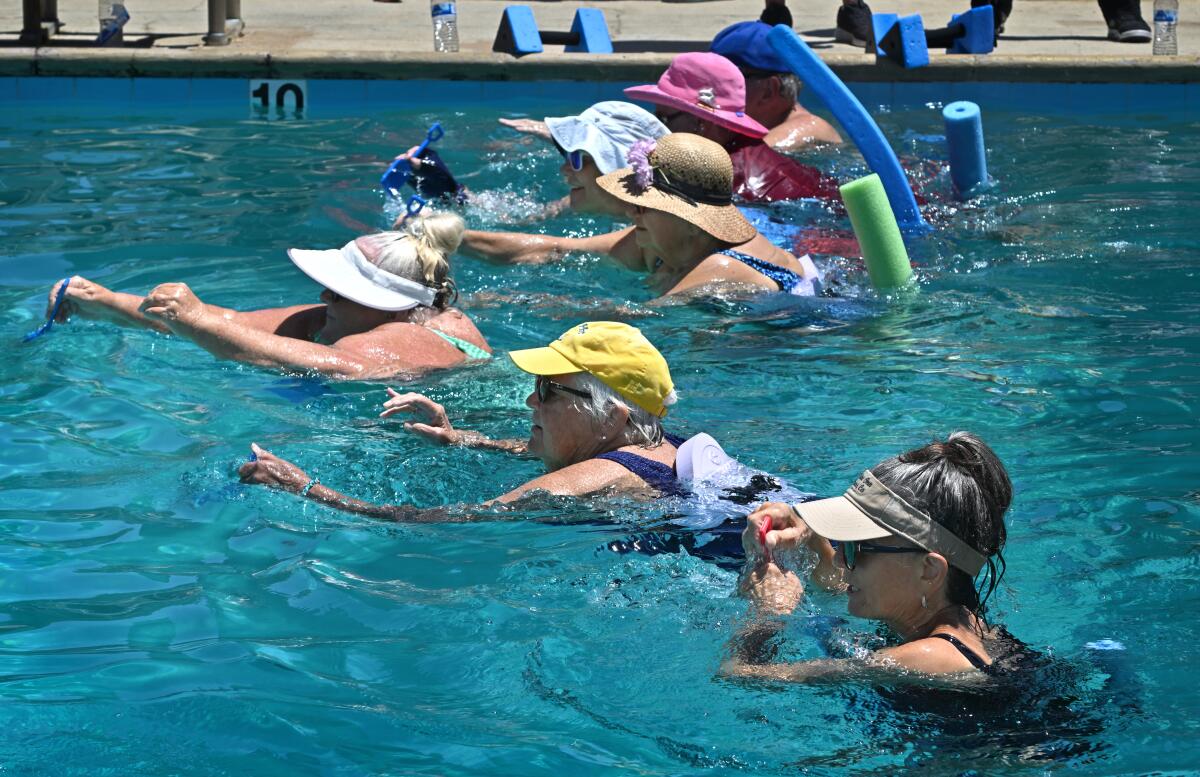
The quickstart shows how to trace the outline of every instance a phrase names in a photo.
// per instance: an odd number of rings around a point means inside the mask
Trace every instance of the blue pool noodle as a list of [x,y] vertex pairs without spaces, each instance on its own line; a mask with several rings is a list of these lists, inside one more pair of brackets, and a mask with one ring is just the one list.
[[898,224],[902,231],[908,234],[923,234],[933,230],[923,219],[910,186],[897,158],[877,125],[861,103],[822,60],[787,25],[777,25],[768,35],[768,40],[793,71],[827,106],[859,149],[871,170],[879,175]]
[[961,199],[967,199],[978,186],[988,181],[988,177],[980,109],[977,104],[967,101],[958,101],[946,105],[943,110],[947,143],[949,151],[951,176],[957,196]]

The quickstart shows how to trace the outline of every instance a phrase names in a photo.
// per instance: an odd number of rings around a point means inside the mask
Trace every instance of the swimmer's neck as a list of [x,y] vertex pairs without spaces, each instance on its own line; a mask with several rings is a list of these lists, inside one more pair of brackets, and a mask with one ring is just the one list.
[[964,606],[945,603],[944,600],[940,606],[931,604],[929,608],[923,608],[908,614],[884,621],[886,625],[906,642],[925,638],[938,628],[944,627],[981,632],[982,622]]
[[703,233],[699,237],[674,252],[660,249],[645,251],[647,265],[653,277],[669,279],[672,285],[693,270],[705,259],[722,248],[725,244]]

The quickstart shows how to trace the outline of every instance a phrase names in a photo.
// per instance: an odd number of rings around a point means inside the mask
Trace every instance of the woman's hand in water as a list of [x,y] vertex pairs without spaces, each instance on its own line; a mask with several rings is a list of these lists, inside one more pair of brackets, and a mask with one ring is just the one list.
[[146,295],[139,307],[139,311],[148,318],[159,321],[172,329],[194,326],[205,313],[205,305],[185,283],[165,283],[156,287]]
[[796,514],[788,504],[774,502],[769,502],[761,505],[748,516],[742,539],[744,549],[748,558],[763,556],[768,559],[773,551],[794,549],[806,543],[812,534],[811,530]]
[[[107,288],[79,276],[73,276],[65,281],[68,285],[62,304],[55,319],[55,323],[64,323],[73,315],[86,315],[94,312],[96,308],[103,308],[111,294]],[[52,312],[59,289],[64,282],[60,281],[52,286],[48,295],[45,316],[48,318]]]
[[244,464],[238,469],[241,482],[249,484],[260,484],[294,493],[299,493],[312,480],[309,475],[297,466],[272,454],[253,443],[251,447],[255,459]]
[[753,603],[760,613],[771,615],[782,615],[791,613],[799,603],[804,591],[804,586],[796,574],[790,571],[786,571],[772,562],[756,564],[748,560],[739,582],[739,592]]
[[398,413],[411,413],[421,417],[423,421],[407,421],[403,424],[405,429],[416,433],[429,441],[444,445],[461,443],[461,432],[453,428],[448,419],[444,407],[425,396],[418,393],[401,394],[388,387],[389,398],[384,404],[384,411],[379,415],[382,419]]
[[552,137],[548,127],[545,122],[532,119],[515,119],[501,118],[497,120],[503,125],[523,134],[529,134],[550,141]]

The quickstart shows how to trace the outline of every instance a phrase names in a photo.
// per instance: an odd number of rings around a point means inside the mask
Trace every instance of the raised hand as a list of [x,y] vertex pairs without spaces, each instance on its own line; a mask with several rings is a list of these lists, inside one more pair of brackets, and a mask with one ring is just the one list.
[[394,162],[402,159],[407,160],[414,171],[419,170],[425,162],[416,156],[419,146],[413,146],[404,153],[395,157]]
[[769,502],[759,506],[747,518],[747,524],[742,537],[744,549],[748,557],[763,555],[768,561],[773,551],[791,549],[803,545],[812,534],[811,530],[795,513],[789,505],[778,502]]
[[389,398],[384,404],[384,410],[379,416],[385,418],[400,413],[408,413],[419,417],[422,421],[405,421],[403,425],[405,429],[416,433],[428,440],[440,444],[456,444],[461,442],[461,433],[452,427],[445,412],[445,408],[424,395],[417,393],[401,394],[388,387]]

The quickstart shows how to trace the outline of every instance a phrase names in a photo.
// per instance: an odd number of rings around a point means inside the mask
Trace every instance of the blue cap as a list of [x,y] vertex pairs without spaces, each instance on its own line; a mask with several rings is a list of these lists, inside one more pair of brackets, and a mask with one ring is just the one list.
[[768,41],[767,36],[773,27],[760,21],[747,21],[733,24],[719,32],[711,43],[710,50],[729,59],[742,70],[754,70],[777,73],[791,72],[791,69]]

